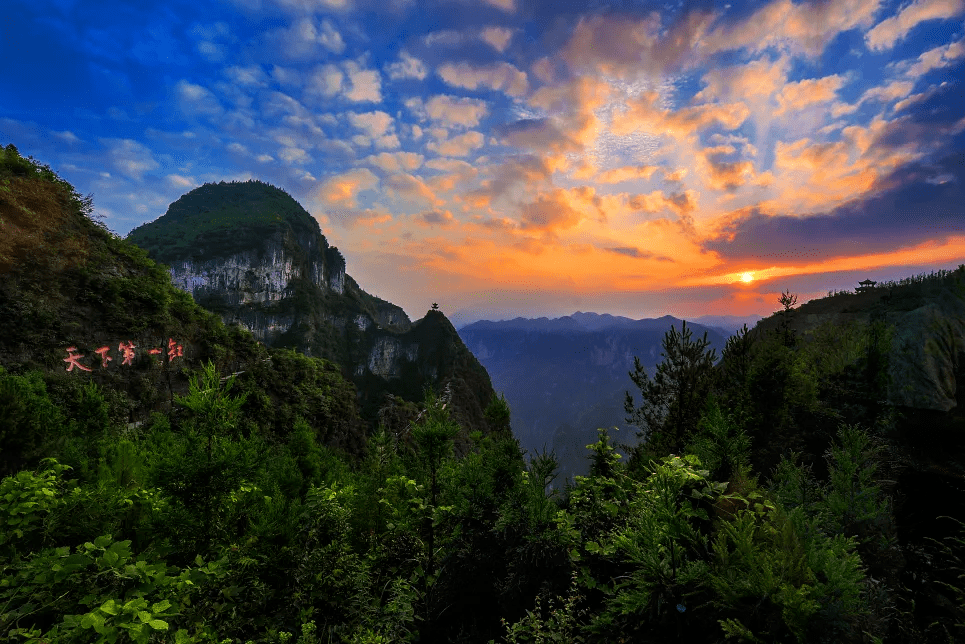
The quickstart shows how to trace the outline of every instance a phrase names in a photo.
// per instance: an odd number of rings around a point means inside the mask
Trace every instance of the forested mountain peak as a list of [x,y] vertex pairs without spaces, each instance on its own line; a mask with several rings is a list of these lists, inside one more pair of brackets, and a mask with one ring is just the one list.
[[229,256],[257,246],[260,240],[279,228],[287,228],[297,236],[312,235],[322,236],[318,223],[295,199],[282,189],[257,180],[250,180],[242,182],[229,182],[207,183],[186,193],[170,205],[164,216],[136,228],[127,236],[127,240],[145,249],[159,263],[170,264],[188,255]]

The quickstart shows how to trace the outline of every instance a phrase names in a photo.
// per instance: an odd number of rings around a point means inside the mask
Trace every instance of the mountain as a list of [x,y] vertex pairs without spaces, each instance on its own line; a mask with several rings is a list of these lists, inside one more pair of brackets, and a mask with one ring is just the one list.
[[693,318],[694,322],[722,331],[728,337],[737,333],[744,325],[753,328],[758,321],[762,319],[761,315],[743,316],[719,315],[705,315]]
[[109,416],[70,431],[94,440],[106,423],[135,430],[159,412],[175,427],[181,422],[175,396],[188,394],[191,380],[204,363],[212,362],[220,374],[237,374],[234,392],[248,394],[242,429],[285,439],[298,416],[309,422],[319,442],[359,457],[366,442],[366,428],[359,415],[354,385],[344,380],[337,367],[325,361],[267,349],[239,325],[229,326],[196,304],[187,293],[173,287],[168,272],[145,256],[144,251],[116,236],[91,217],[91,202],[47,167],[23,158],[12,144],[0,150],[0,316],[0,374],[27,379],[30,392],[0,386],[0,477],[50,454],[35,451],[62,429],[58,415],[46,409],[43,422],[31,421],[33,396],[48,396],[59,406],[85,416],[93,398],[105,397]]
[[[585,446],[596,441],[597,428],[619,428],[613,434],[615,441],[631,444],[636,442],[634,430],[624,423],[624,391],[636,389],[628,375],[637,356],[650,374],[662,359],[662,340],[671,326],[681,327],[682,321],[671,316],[638,320],[605,314],[577,312],[571,316],[532,319],[520,318],[498,322],[478,321],[460,328],[459,335],[490,374],[495,390],[503,392],[512,411],[512,427],[522,446],[530,452],[553,449],[560,460],[560,479],[588,472]],[[719,356],[727,337],[715,329],[687,323],[696,338],[705,333]]]
[[827,341],[846,342],[852,329],[866,328],[875,321],[883,325],[889,345],[887,403],[916,418],[929,414],[942,419],[940,423],[954,425],[965,431],[965,264],[954,271],[944,271],[881,284],[858,292],[841,292],[829,297],[812,300],[784,313],[778,312],[760,321],[752,331],[756,335],[781,331],[785,322],[789,332],[806,345]]
[[454,418],[468,430],[486,430],[483,412],[494,394],[487,372],[464,346],[454,328],[440,311],[429,311],[424,318],[413,323],[401,308],[365,292],[346,271],[345,260],[337,248],[329,246],[315,219],[284,191],[259,181],[207,184],[191,191],[172,203],[163,217],[132,230],[126,240],[144,249],[150,258],[169,267],[172,282],[227,323],[238,323],[269,347],[290,348],[306,355],[333,360],[358,388],[363,417],[374,422],[380,409],[396,395],[407,401],[420,401],[424,387],[450,385]]

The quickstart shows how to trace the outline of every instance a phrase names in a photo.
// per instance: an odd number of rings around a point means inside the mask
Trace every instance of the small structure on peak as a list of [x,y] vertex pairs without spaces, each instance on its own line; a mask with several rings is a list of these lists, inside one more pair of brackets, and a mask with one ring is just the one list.
[[877,281],[867,280],[859,282],[859,286],[855,289],[857,293],[869,291],[873,289]]
[[432,307],[431,307],[434,311],[439,309],[439,307],[438,303],[432,303]]

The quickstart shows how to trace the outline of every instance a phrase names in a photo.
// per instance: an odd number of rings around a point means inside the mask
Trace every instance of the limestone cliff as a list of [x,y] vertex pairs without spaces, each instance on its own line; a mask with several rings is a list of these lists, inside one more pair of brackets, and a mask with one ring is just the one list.
[[423,387],[469,380],[472,386],[454,386],[453,404],[466,430],[485,430],[482,411],[493,395],[488,375],[465,348],[448,321],[438,312],[414,324],[401,308],[365,292],[346,271],[344,258],[336,248],[329,246],[315,219],[285,192],[261,182],[207,184],[184,195],[160,219],[133,230],[127,240],[145,249],[151,258],[168,265],[173,284],[191,294],[197,303],[221,316],[226,323],[239,323],[267,346],[292,348],[306,355],[333,360],[356,383],[364,415],[373,420],[388,393],[408,400],[421,401]]

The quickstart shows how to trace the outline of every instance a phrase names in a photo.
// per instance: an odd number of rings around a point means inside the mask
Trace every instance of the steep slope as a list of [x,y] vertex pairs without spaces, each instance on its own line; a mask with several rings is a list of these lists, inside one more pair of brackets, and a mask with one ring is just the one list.
[[[198,306],[187,293],[172,286],[169,273],[147,257],[144,251],[113,234],[90,218],[90,199],[82,197],[50,169],[20,155],[12,145],[0,150],[0,319],[0,367],[14,375],[39,370],[51,396],[67,405],[77,398],[78,390],[91,382],[100,386],[110,402],[116,424],[143,422],[151,412],[172,412],[174,396],[188,393],[190,377],[209,359],[222,374],[242,372],[243,388],[256,394],[243,409],[250,429],[283,435],[291,429],[292,418],[267,419],[254,413],[253,401],[271,399],[287,405],[310,422],[322,440],[358,455],[365,441],[364,427],[358,415],[355,388],[341,377],[337,368],[321,360],[305,358],[298,368],[310,375],[316,399],[286,401],[280,381],[288,377],[269,351],[240,326],[226,326],[219,318]],[[4,442],[15,438],[0,430],[0,471],[32,456],[22,450],[11,450]],[[0,428],[11,420],[3,415],[17,406],[0,391]],[[257,366],[260,377],[255,383],[250,376]]]
[[[561,462],[561,477],[585,474],[587,470],[585,445],[596,441],[596,429],[618,427],[617,440],[627,443],[636,443],[634,433],[624,421],[624,391],[635,389],[627,373],[633,369],[633,359],[637,356],[651,374],[661,359],[663,337],[673,324],[680,328],[681,321],[670,316],[654,319],[633,320],[629,318],[591,313],[578,313],[560,318],[517,319],[500,322],[480,321],[463,327],[459,332],[466,344],[491,375],[495,389],[504,393],[512,411],[512,427],[526,450],[554,449]],[[706,331],[712,346],[720,352],[727,340],[719,331],[701,326],[688,324],[698,338]]]
[[172,283],[189,293],[202,306],[218,314],[225,322],[238,322],[268,346],[293,349],[301,353],[331,360],[340,365],[345,376],[357,384],[364,417],[374,422],[387,393],[412,401],[421,400],[423,387],[462,382],[451,388],[456,416],[464,421],[466,431],[487,430],[481,413],[494,394],[486,371],[472,358],[451,326],[438,311],[414,325],[401,308],[367,293],[345,272],[345,262],[340,252],[328,244],[315,219],[284,191],[261,182],[207,184],[186,194],[172,204],[165,215],[132,231],[127,240],[144,248],[152,259],[169,265]]
[[[954,271],[906,279],[898,283],[887,283],[859,293],[840,293],[830,297],[814,299],[788,312],[786,325],[804,344],[831,327],[853,325],[864,327],[873,321],[879,321],[891,329],[890,350],[888,357],[889,375],[888,402],[912,414],[935,412],[954,425],[958,417],[965,417],[965,264]],[[786,316],[779,312],[762,320],[753,330],[758,334],[781,329]]]

